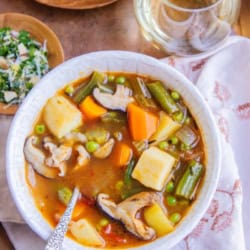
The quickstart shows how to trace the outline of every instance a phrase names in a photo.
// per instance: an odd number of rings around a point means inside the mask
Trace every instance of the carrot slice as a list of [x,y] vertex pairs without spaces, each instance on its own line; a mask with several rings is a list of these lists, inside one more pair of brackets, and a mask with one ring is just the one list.
[[86,205],[82,202],[80,202],[78,201],[74,209],[72,214],[72,218],[73,220],[80,216],[86,209]]
[[[78,218],[86,209],[86,207],[87,205],[80,201],[79,200],[76,204],[72,214],[72,219],[74,220]],[[57,211],[55,215],[57,221],[58,219],[58,222],[60,218],[64,213],[66,209],[66,205],[63,205],[61,202],[57,207]]]
[[131,148],[126,144],[121,142],[117,142],[114,149],[112,154],[113,158],[113,163],[114,161],[115,166],[120,167],[126,166],[129,162],[131,158],[133,153]]
[[128,110],[127,108],[128,116],[128,121],[129,125],[130,133],[133,139],[133,140],[138,141],[145,139],[149,139],[152,134],[156,131],[158,124],[158,117],[133,103],[128,105]]
[[98,118],[107,112],[107,109],[104,108],[98,104],[97,104],[93,98],[94,97],[89,96],[84,99],[84,100],[79,106],[80,109],[83,114],[85,119],[88,120],[92,120]]

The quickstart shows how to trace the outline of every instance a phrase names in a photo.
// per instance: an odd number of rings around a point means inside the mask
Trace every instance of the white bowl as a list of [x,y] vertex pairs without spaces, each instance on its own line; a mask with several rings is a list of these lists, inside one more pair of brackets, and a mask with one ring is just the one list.
[[[204,99],[190,81],[171,67],[153,58],[140,54],[128,52],[116,51],[104,51],[83,55],[70,60],[62,64],[47,74],[29,94],[19,109],[10,128],[7,145],[6,160],[6,168],[9,187],[16,205],[24,219],[31,228],[36,233],[46,241],[52,229],[37,208],[25,179],[25,162],[23,152],[23,147],[26,137],[31,131],[38,114],[48,99],[69,82],[85,75],[89,75],[93,70],[117,72],[130,72],[150,76],[151,78],[158,79],[167,84],[167,87],[175,89],[181,94],[200,128],[205,146],[206,160],[206,171],[205,178],[197,199],[188,214],[173,232],[153,242],[140,247],[140,249],[150,250],[155,249],[159,250],[172,247],[192,231],[206,211],[212,198],[216,188],[220,171],[220,156],[221,156],[217,130],[211,113]],[[64,249],[92,249],[94,248],[84,247],[71,239],[66,238],[64,242]]]

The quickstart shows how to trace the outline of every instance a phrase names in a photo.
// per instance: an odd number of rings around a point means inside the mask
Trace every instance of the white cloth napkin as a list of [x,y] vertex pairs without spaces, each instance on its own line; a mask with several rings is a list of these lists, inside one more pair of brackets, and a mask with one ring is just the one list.
[[[250,218],[247,214],[250,208],[250,198],[246,191],[250,190],[248,159],[249,161],[248,151],[250,147],[250,72],[250,40],[236,37],[233,37],[228,45],[215,55],[208,59],[208,55],[190,58],[183,58],[169,57],[163,60],[174,67],[185,75],[194,82],[205,98],[210,106],[214,114],[221,132],[220,136],[223,150],[222,163],[222,171],[216,193],[207,212],[193,232],[171,250],[239,250],[250,249],[250,240],[246,237],[250,232]],[[35,250],[43,249],[45,243],[33,233],[31,231],[28,226],[11,223],[4,223],[4,226],[12,242],[17,250]],[[0,220],[18,220],[21,218],[14,212],[12,203],[6,202],[5,208],[1,207]],[[7,192],[2,186],[2,171],[1,173],[0,199],[9,196]],[[244,195],[243,214],[242,214],[242,198]],[[1,124],[1,141],[3,141],[2,135],[4,137]],[[243,225],[242,216],[243,215],[245,228],[243,231]],[[3,157],[1,150],[1,160]],[[245,239],[247,243],[245,247]]]
[[[250,86],[249,82],[250,72],[250,40],[236,37],[233,37],[230,42],[225,48],[215,55],[209,58],[205,56],[201,56],[194,58],[180,58],[170,57],[164,60],[181,72],[194,82],[207,101],[213,112],[219,128],[223,152],[222,161],[222,170],[217,190],[208,210],[194,231],[189,235],[179,244],[173,249],[198,249],[225,250],[229,249],[238,250],[246,250],[244,232],[245,225],[245,236],[249,235],[250,229],[250,222],[248,214],[250,207],[250,201],[247,191],[250,186],[248,178],[250,171],[248,167],[249,157],[247,153],[250,145]],[[244,189],[244,213],[242,214],[242,185]],[[244,218],[244,226],[242,215]]]

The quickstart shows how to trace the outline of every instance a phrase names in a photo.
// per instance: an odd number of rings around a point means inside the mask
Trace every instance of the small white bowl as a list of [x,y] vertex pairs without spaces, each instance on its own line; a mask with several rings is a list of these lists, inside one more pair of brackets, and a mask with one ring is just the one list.
[[[89,75],[93,70],[117,72],[129,72],[149,76],[154,79],[160,80],[166,84],[168,88],[176,89],[181,94],[200,128],[205,146],[206,162],[206,171],[204,181],[197,199],[194,203],[190,211],[173,232],[151,243],[146,244],[140,247],[140,249],[147,250],[155,249],[159,250],[172,247],[176,244],[192,231],[207,210],[216,188],[220,172],[220,165],[221,153],[217,129],[210,110],[202,96],[190,81],[171,67],[160,61],[145,55],[130,52],[114,51],[104,51],[83,55],[72,59],[62,64],[47,74],[29,94],[19,109],[14,119],[11,127],[9,131],[6,156],[6,168],[9,187],[16,205],[27,224],[41,237],[46,241],[52,229],[37,208],[25,179],[25,162],[23,152],[23,147],[25,139],[30,132],[37,116],[48,99],[52,96],[60,89],[68,83],[84,75]],[[92,249],[94,248],[84,247],[71,239],[67,238],[64,241],[64,249]]]

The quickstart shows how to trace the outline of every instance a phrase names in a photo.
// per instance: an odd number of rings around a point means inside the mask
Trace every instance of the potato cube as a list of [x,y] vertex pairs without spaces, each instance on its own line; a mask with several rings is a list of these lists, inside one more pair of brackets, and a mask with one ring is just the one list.
[[144,218],[147,224],[155,230],[158,236],[161,236],[173,231],[174,227],[161,208],[158,204],[153,204],[155,205],[145,208],[144,213]]
[[152,141],[156,141],[153,143],[155,144],[161,141],[165,140],[179,129],[181,128],[181,124],[180,124],[177,122],[176,122],[168,115],[163,111],[161,111],[160,114],[160,118],[159,125],[155,133],[151,136],[150,140]]
[[159,191],[162,190],[174,164],[175,164],[175,158],[169,154],[161,150],[156,147],[151,147],[143,152],[133,171],[132,176],[134,178],[140,182],[145,186]]
[[104,241],[103,239],[92,225],[85,219],[81,219],[76,222],[72,222],[72,225],[70,226],[70,230],[72,234],[78,241],[90,246],[102,246],[104,245]]
[[82,125],[82,113],[68,100],[65,97],[61,96],[55,96],[51,98],[50,98],[45,106],[43,114],[44,121],[48,128],[56,137],[60,138],[62,137],[71,131]]

